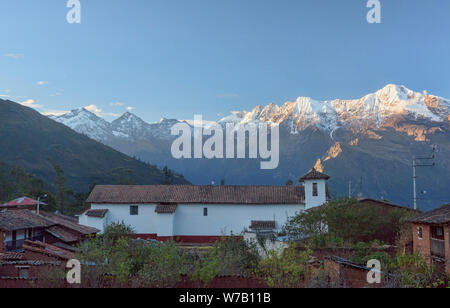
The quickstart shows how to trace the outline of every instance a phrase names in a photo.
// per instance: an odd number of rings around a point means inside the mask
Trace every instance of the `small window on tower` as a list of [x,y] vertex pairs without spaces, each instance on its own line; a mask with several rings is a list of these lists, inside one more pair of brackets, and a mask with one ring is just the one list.
[[423,239],[423,231],[422,227],[419,227],[417,228],[418,232],[418,237],[419,239]]
[[135,216],[139,215],[138,214],[138,206],[130,206],[130,215]]
[[312,193],[314,197],[317,197],[318,195],[318,185],[317,183],[313,183],[313,191]]
[[208,208],[204,208],[203,211],[203,216],[206,216],[204,217],[208,216]]

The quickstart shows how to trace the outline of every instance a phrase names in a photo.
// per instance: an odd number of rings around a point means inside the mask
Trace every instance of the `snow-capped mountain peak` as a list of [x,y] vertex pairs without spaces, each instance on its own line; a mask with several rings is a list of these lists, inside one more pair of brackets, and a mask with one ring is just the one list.
[[401,85],[389,84],[379,90],[358,99],[344,100],[338,99],[327,101],[315,100],[309,97],[298,97],[295,102],[286,102],[281,108],[274,104],[270,104],[264,107],[258,106],[241,117],[235,113],[222,119],[221,123],[231,122],[235,123],[264,122],[280,124],[284,122],[291,128],[292,134],[310,127],[316,127],[330,133],[343,126],[350,126],[355,129],[372,126],[380,127],[390,119],[396,117],[410,118],[415,120],[423,119],[435,122],[449,121],[450,101],[445,99],[429,95],[425,93],[415,92]]
[[[224,126],[228,123],[236,125],[265,123],[287,127],[291,134],[296,134],[310,127],[319,129],[331,135],[341,127],[349,127],[354,131],[380,127],[397,119],[403,119],[412,121],[423,120],[439,123],[450,120],[450,100],[428,94],[424,92],[415,92],[401,85],[389,84],[384,87],[359,99],[344,100],[340,99],[322,101],[300,96],[294,102],[287,102],[281,106],[272,103],[265,106],[256,106],[250,112],[244,111],[235,111],[219,120],[220,124]],[[177,123],[184,122],[192,125],[191,121],[184,121],[163,118],[158,122],[149,124],[131,112],[127,112],[111,123],[104,120],[88,110],[82,108],[73,110],[63,116],[50,116],[51,118],[68,126],[80,133],[84,134],[98,141],[104,142],[109,139],[124,138],[131,140],[146,139],[150,137],[167,140],[172,138],[170,131],[171,127]]]
[[84,134],[93,139],[97,140],[101,140],[107,138],[110,133],[110,123],[84,108],[78,108],[80,109],[75,109],[63,115],[59,116],[49,116],[50,118],[67,126],[71,128],[79,133]]

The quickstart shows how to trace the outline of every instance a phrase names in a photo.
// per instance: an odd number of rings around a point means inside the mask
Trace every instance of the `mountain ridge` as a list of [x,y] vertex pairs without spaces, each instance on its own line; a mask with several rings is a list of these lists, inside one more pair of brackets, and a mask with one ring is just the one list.
[[[154,166],[136,160],[114,149],[75,131],[65,125],[56,122],[32,109],[11,101],[0,99],[0,160],[10,165],[20,167],[49,183],[53,183],[54,175],[52,164],[58,165],[64,170],[68,186],[78,191],[87,191],[93,183],[108,183],[115,184],[121,171],[133,174],[133,181],[137,184],[159,184],[164,182],[164,175],[162,171]],[[188,183],[184,179],[176,175],[173,183]],[[76,117],[81,115],[78,113],[71,114]],[[90,114],[84,114],[83,117]]]
[[[107,138],[98,140],[126,154],[162,166],[167,166],[183,174],[194,184],[209,184],[225,179],[227,184],[240,185],[283,185],[289,179],[298,179],[320,160],[326,172],[331,176],[330,187],[336,196],[348,195],[349,181],[361,183],[352,194],[385,199],[405,205],[412,204],[412,157],[430,156],[432,148],[438,145],[439,151],[436,155],[436,167],[419,169],[418,187],[429,192],[434,201],[423,201],[424,207],[431,208],[439,202],[450,202],[450,193],[446,187],[450,179],[450,100],[441,97],[412,91],[403,86],[389,85],[359,99],[320,101],[302,97],[279,106],[275,104],[254,107],[251,111],[235,111],[217,121],[224,127],[228,122],[237,125],[265,123],[280,126],[280,166],[272,171],[259,171],[259,161],[246,159],[234,160],[205,160],[173,159],[170,150],[172,141],[177,137],[170,135],[170,128],[177,123],[187,123],[192,126],[192,121],[164,119],[155,123],[147,123],[134,126],[140,130],[126,130],[124,125],[119,137],[110,132]],[[55,120],[68,123],[77,131],[77,126],[61,118]],[[95,124],[85,123],[87,128]]]

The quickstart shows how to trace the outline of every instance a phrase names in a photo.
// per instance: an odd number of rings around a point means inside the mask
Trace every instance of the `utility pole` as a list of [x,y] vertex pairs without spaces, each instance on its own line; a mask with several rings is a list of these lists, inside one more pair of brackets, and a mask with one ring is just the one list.
[[417,186],[416,182],[417,178],[416,169],[418,167],[431,167],[435,166],[435,162],[431,163],[421,163],[420,161],[424,160],[427,161],[434,160],[435,158],[435,153],[436,149],[437,148],[433,147],[433,155],[430,157],[424,157],[420,158],[414,157],[413,160],[413,191],[414,209],[418,211],[418,207],[417,200],[418,202],[417,193]]
[[350,179],[349,184],[349,198],[353,197],[352,196],[351,191],[352,182]]

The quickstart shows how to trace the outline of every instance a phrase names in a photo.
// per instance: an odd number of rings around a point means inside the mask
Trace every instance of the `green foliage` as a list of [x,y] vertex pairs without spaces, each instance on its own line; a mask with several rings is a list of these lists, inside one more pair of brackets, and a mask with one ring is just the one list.
[[260,259],[256,243],[250,243],[240,238],[225,237],[215,243],[212,249],[205,255],[201,255],[194,263],[193,269],[191,272],[190,279],[200,281],[206,284],[210,283],[217,275],[233,275],[250,276],[257,272],[258,263]]
[[[40,114],[34,110],[9,101],[0,100],[0,159],[7,164],[20,167],[47,183],[52,183],[54,179],[53,165],[47,159],[64,170],[66,178],[65,185],[72,190],[79,192],[86,192],[92,183],[113,184],[117,183],[117,174],[112,173],[113,169],[122,168],[126,170],[133,170],[132,179],[134,183],[141,185],[162,184],[164,177],[162,171],[155,166],[134,159],[111,148],[75,132],[71,129]],[[184,184],[188,182],[177,175],[173,174],[173,184]]]
[[387,212],[380,207],[362,203],[355,199],[341,198],[330,202],[322,206],[309,211],[302,212],[289,220],[284,229],[292,237],[296,237],[309,238],[314,246],[322,247],[329,244],[330,239],[338,240],[335,242],[348,243],[368,242],[380,238],[387,238],[393,241],[404,225],[404,219],[413,213],[400,209],[391,209]]
[[55,197],[57,210],[62,213],[66,213],[66,205],[69,193],[69,189],[65,186],[66,179],[64,174],[64,170],[58,165],[55,164],[49,160],[49,161],[53,168],[53,170],[55,174],[54,185],[56,192]]
[[199,281],[207,285],[220,273],[221,265],[220,263],[221,261],[216,250],[212,250],[205,256],[201,255],[200,258],[195,261],[193,268],[189,276],[191,280],[195,281]]
[[259,273],[270,287],[283,288],[295,288],[304,286],[305,280],[308,276],[309,272],[309,267],[308,265],[311,258],[312,251],[308,249],[301,251],[298,250],[295,245],[292,245],[283,251],[275,250],[268,251],[267,257],[261,260],[259,264]]
[[414,253],[412,254],[398,254],[393,263],[391,272],[393,273],[394,286],[406,288],[431,288],[444,287],[446,283],[445,273],[433,266],[429,266],[424,258],[418,253]]
[[64,270],[60,267],[55,266],[50,268],[49,270],[40,270],[36,271],[36,280],[32,281],[31,286],[34,288],[64,288],[66,284],[66,274]]
[[134,185],[133,176],[134,178],[134,172],[131,168],[117,167],[119,168],[114,168],[111,172],[115,178],[116,179],[115,181],[117,185]]
[[106,247],[113,247],[118,240],[124,238],[130,238],[131,235],[135,234],[134,230],[131,226],[127,225],[123,222],[119,223],[114,222],[110,224],[109,224],[104,231],[103,236],[102,234],[103,241]]
[[132,228],[122,223],[118,224],[113,224],[107,228],[102,236],[93,237],[81,246],[81,252],[76,256],[84,264],[82,272],[82,286],[85,287],[156,287],[160,288],[167,287],[173,287],[187,271],[187,259],[186,255],[179,251],[173,242],[161,243],[136,240],[131,239],[130,235],[134,232]]
[[1,162],[0,163],[0,202],[6,202],[19,197],[26,196],[31,196],[33,197],[38,196],[44,193],[44,185],[43,181],[26,172],[23,168],[11,167]]
[[134,268],[137,272],[137,279],[134,283],[134,286],[145,287],[150,287],[165,288],[174,287],[176,283],[180,281],[183,274],[185,274],[187,270],[187,258],[185,254],[181,253],[179,249],[175,246],[174,242],[170,241],[162,244],[158,243],[153,244],[143,243],[139,244],[135,255],[131,256],[134,261]]
[[165,166],[162,171],[163,171],[163,185],[168,185],[172,184],[173,180],[173,174],[171,170],[166,166]]

